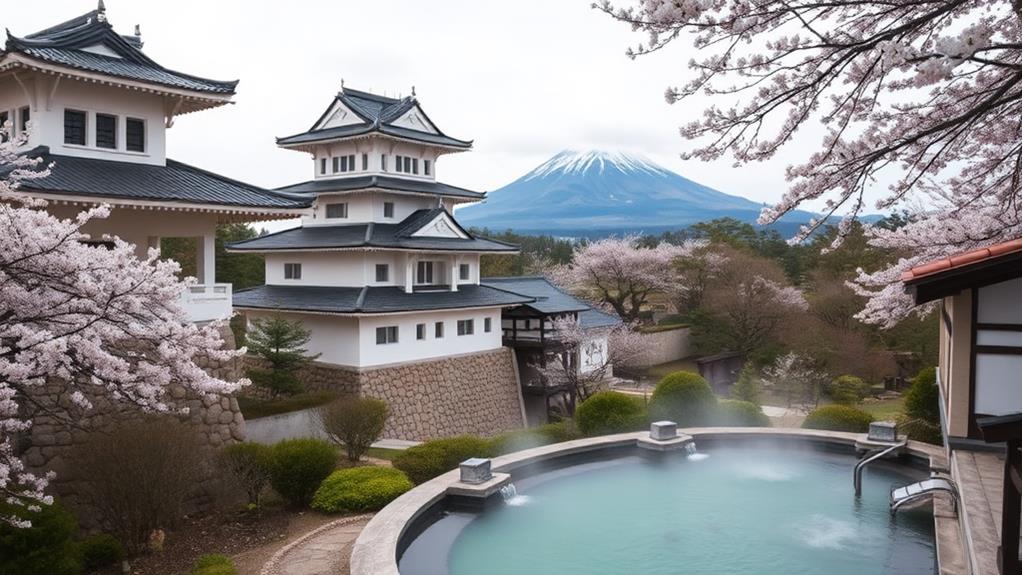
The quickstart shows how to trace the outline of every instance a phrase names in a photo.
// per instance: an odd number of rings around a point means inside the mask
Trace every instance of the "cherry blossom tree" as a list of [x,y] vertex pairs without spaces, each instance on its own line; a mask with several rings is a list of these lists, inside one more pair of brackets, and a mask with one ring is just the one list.
[[576,249],[570,264],[553,267],[549,274],[556,283],[590,301],[610,307],[627,324],[637,320],[642,309],[654,294],[672,295],[684,289],[676,260],[691,254],[696,244],[676,245],[664,243],[651,247],[641,247],[638,236],[628,236],[621,238],[612,237],[584,244]]
[[[34,509],[53,500],[44,492],[49,478],[30,473],[15,454],[15,437],[29,431],[33,416],[44,412],[73,426],[79,415],[93,406],[90,398],[103,397],[130,403],[150,412],[170,412],[176,410],[164,397],[171,382],[201,395],[230,393],[247,381],[229,382],[211,376],[194,362],[198,355],[222,362],[241,355],[245,350],[224,350],[217,324],[201,326],[188,322],[178,302],[185,284],[177,279],[178,264],[161,260],[153,249],[143,261],[134,256],[134,246],[112,237],[110,248],[83,243],[90,237],[81,230],[85,223],[108,216],[109,208],[103,205],[83,212],[73,219],[61,220],[44,211],[46,202],[17,193],[21,182],[47,175],[60,166],[41,166],[38,160],[18,154],[23,137],[0,143],[0,267],[0,494],[7,502]],[[41,387],[57,381],[63,388],[60,409],[38,399]],[[26,522],[11,515],[0,519],[23,527]]]
[[[895,230],[867,227],[872,245],[904,251],[906,257],[882,269],[861,271],[856,281],[860,293],[869,298],[860,319],[891,327],[912,310],[912,302],[899,285],[900,272],[918,263],[1022,235],[1020,180],[1022,176],[1022,3],[1018,0],[931,0],[912,2],[845,0],[629,0],[630,6],[616,7],[606,0],[593,6],[645,33],[649,40],[628,51],[633,57],[658,51],[686,36],[701,55],[688,61],[694,75],[683,85],[666,89],[666,99],[672,103],[703,94],[713,98],[700,117],[681,128],[682,136],[699,142],[684,157],[711,161],[730,155],[738,167],[771,158],[809,124],[821,124],[825,134],[817,151],[787,170],[790,189],[760,216],[761,223],[771,223],[809,200],[822,200],[824,215],[841,217],[835,248],[860,214],[869,207],[866,196],[878,192],[878,180],[893,181],[871,207],[910,210],[909,223]],[[824,223],[823,217],[805,226],[793,240],[802,240]]]
[[818,406],[823,386],[830,380],[829,375],[817,368],[816,363],[812,358],[806,355],[794,352],[790,352],[777,358],[773,364],[764,370],[764,381],[774,388],[782,391],[786,398],[788,408],[794,407],[807,413]]
[[[624,324],[611,328],[595,328],[585,329],[576,318],[561,318],[553,322],[554,338],[564,347],[560,357],[535,366],[546,385],[563,385],[571,389],[579,402],[584,401],[603,387],[613,368],[633,367],[650,348],[650,341],[629,326]],[[577,358],[578,362],[566,360],[569,356]]]

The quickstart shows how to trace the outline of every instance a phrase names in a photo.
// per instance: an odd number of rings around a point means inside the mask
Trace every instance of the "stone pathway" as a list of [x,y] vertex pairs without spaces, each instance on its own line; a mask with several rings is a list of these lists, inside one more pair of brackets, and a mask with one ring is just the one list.
[[351,548],[359,534],[372,516],[372,514],[343,518],[324,525],[305,534],[277,551],[261,570],[260,575],[347,575]]

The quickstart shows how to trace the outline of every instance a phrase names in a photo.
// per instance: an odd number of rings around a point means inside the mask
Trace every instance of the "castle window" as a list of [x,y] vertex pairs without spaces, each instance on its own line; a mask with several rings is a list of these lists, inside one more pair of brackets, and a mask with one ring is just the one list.
[[64,144],[86,146],[86,113],[83,111],[65,109],[64,114]]
[[487,317],[485,318],[484,319],[484,332],[489,333],[492,331],[492,319],[493,318]]
[[297,280],[301,279],[302,271],[302,265],[299,263],[284,263],[284,278],[291,280]]
[[320,174],[326,174],[327,172],[327,158],[321,158],[320,163]]
[[384,216],[386,218],[394,218],[394,202],[384,202],[383,206]]
[[326,204],[326,217],[330,219],[337,218],[348,218],[348,209],[347,203],[332,203],[330,204]]
[[418,173],[418,159],[413,157],[412,162],[412,168],[411,172],[417,175]]
[[416,325],[416,340],[426,340],[426,323],[421,323]]
[[435,338],[439,339],[444,337],[444,322],[440,321],[435,323]]
[[385,154],[381,154],[381,171],[386,172],[387,170],[387,157]]
[[417,263],[416,283],[421,284],[433,284],[434,280],[434,262],[430,261],[421,261]]
[[363,152],[362,157],[362,171],[367,171],[368,169],[368,154]]
[[457,325],[457,332],[459,336],[472,335],[474,332],[474,320],[470,319],[466,320],[458,320]]
[[340,171],[340,162],[341,158],[337,157],[333,157],[332,160],[332,173],[336,173]]
[[459,264],[459,276],[460,280],[466,281],[470,279],[470,268],[469,264]]
[[429,160],[425,160],[424,158],[423,163],[424,175],[428,176],[431,175],[431,161]]
[[403,170],[406,174],[411,172],[411,158],[409,157],[404,157],[402,158],[403,162]]
[[4,130],[0,135],[0,142],[7,142],[10,138],[13,132],[13,126],[8,130],[6,128],[6,124],[9,118],[9,113],[5,111],[0,112],[0,129]]
[[126,118],[126,151],[144,153],[146,150],[146,125],[144,120],[132,118]]
[[26,132],[28,129],[28,124],[30,121],[30,107],[26,106],[20,109],[19,128],[21,132]]
[[397,343],[398,341],[398,326],[386,326],[376,328],[376,343],[379,345]]
[[375,282],[385,282],[389,281],[389,264],[376,264],[375,269]]
[[405,171],[403,163],[404,157],[399,155],[395,155],[395,171],[399,173]]
[[117,149],[117,117],[112,115],[96,113],[96,147],[110,149]]
[[355,154],[347,155],[347,169],[344,171],[355,171],[356,169],[355,158]]

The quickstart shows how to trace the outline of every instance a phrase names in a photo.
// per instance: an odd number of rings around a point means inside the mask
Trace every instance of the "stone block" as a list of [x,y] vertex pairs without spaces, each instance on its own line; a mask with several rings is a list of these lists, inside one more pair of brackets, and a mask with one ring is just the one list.
[[867,438],[872,441],[889,442],[895,442],[898,440],[897,431],[897,424],[893,421],[878,421],[870,423]]
[[670,421],[658,421],[651,423],[650,429],[650,438],[655,440],[662,441],[673,439],[677,436],[677,423]]
[[483,458],[471,458],[462,462],[459,467],[460,471],[460,478],[461,482],[469,484],[480,484],[492,479],[491,466],[491,460]]

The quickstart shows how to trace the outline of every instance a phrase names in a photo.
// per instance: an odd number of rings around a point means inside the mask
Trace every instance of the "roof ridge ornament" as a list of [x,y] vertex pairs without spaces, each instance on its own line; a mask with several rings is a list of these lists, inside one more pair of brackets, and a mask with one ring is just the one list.
[[105,5],[104,0],[98,0],[97,11],[97,21],[101,23],[106,22],[106,14],[105,16],[106,9]]

